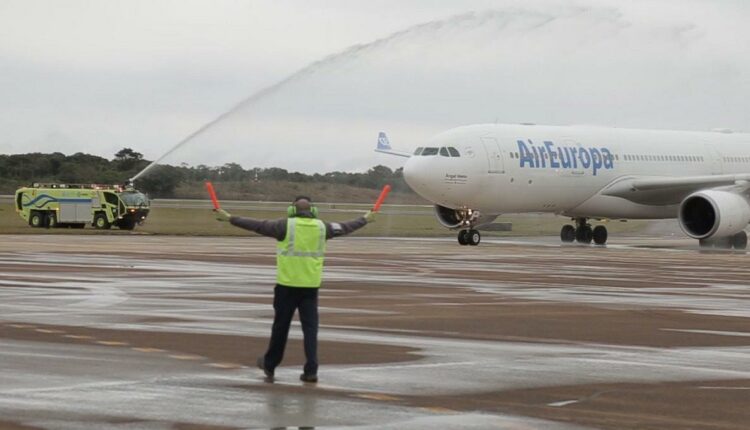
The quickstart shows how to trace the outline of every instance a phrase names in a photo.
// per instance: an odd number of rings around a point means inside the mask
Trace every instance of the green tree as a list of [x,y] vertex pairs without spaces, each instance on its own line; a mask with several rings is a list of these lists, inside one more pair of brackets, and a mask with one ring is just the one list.
[[165,198],[174,197],[174,192],[176,188],[183,180],[183,176],[180,168],[168,165],[160,165],[155,167],[145,175],[137,180],[137,188],[153,197],[160,197]]
[[135,151],[130,148],[124,148],[115,154],[114,162],[117,170],[123,171],[127,171],[131,170],[135,168],[139,161],[143,159],[143,155],[140,153]]

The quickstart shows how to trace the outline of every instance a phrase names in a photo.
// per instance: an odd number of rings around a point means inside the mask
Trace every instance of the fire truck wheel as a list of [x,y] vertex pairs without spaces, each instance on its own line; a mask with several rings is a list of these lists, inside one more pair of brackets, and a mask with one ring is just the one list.
[[133,230],[135,227],[135,223],[134,221],[130,221],[122,220],[119,225],[119,228],[122,230]]
[[56,217],[56,213],[51,211],[47,215],[47,226],[50,228],[54,228],[58,227],[57,219]]
[[107,229],[111,228],[111,224],[108,221],[105,214],[101,213],[99,213],[94,217],[93,224],[96,229]]
[[42,212],[34,211],[30,216],[29,220],[29,224],[33,227],[41,227],[44,225],[45,221],[45,216]]

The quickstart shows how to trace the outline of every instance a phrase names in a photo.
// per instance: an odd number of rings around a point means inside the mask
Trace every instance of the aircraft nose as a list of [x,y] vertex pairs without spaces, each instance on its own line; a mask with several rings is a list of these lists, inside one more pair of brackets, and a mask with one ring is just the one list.
[[418,157],[411,157],[404,165],[403,175],[406,182],[413,190],[424,197],[428,187],[429,181],[429,166],[424,161]]
[[415,184],[419,181],[419,176],[418,169],[416,165],[415,158],[411,156],[407,161],[404,166],[403,173],[404,179],[410,187],[415,188]]

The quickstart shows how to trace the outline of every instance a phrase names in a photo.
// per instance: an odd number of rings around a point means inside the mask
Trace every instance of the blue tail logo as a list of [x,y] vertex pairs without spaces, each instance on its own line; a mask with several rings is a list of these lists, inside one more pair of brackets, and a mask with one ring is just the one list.
[[378,140],[377,149],[382,150],[390,150],[392,149],[386,133],[381,131],[378,136]]

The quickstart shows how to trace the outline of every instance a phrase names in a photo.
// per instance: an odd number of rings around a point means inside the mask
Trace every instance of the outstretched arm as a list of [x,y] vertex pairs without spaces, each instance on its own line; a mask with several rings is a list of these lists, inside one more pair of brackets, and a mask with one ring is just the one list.
[[349,234],[363,227],[370,222],[374,222],[374,213],[369,212],[363,216],[351,221],[338,223],[334,222],[326,224],[327,233],[326,238],[329,239]]
[[270,220],[258,220],[249,218],[233,216],[221,208],[216,211],[216,218],[220,221],[227,221],[236,226],[265,236],[272,237],[280,241],[285,239],[287,226],[286,219]]
[[287,223],[286,219],[270,220],[258,220],[250,218],[231,216],[229,222],[233,225],[268,237],[272,237],[280,241],[285,239],[286,234]]

